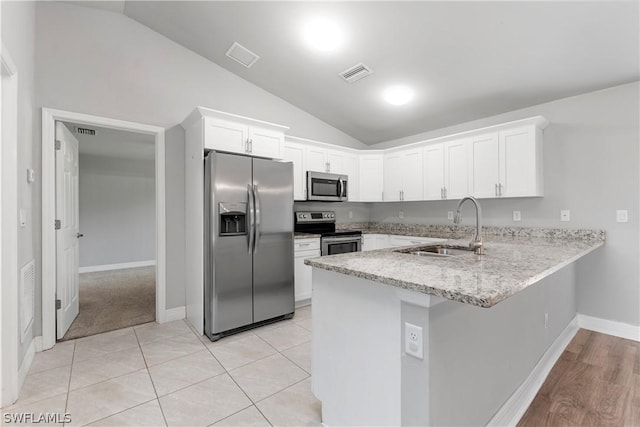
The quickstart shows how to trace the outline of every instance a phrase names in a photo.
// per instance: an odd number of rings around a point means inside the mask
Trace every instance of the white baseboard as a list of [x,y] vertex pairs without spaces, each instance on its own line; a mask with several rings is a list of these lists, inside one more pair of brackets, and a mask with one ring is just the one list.
[[312,301],[311,300],[311,294],[309,294],[309,297],[300,299],[295,301],[295,309],[306,306],[311,305]]
[[155,260],[148,260],[146,261],[142,261],[125,263],[113,264],[91,266],[79,267],[79,273],[84,273],[105,271],[131,268],[151,266],[157,265]]
[[178,307],[170,309],[166,309],[164,313],[164,317],[162,320],[158,320],[158,323],[164,323],[184,319],[186,318],[186,310],[185,306],[180,306],[182,307]]
[[620,322],[603,319],[589,316],[581,314],[577,314],[577,323],[579,327],[585,329],[635,341],[640,341],[640,326],[636,326]]
[[35,339],[32,339],[27,351],[20,366],[18,373],[18,390],[21,390],[33,361],[35,356],[36,348]]
[[42,336],[38,336],[33,338],[35,347],[35,352],[41,352],[45,350],[43,347],[43,343]]
[[563,331],[543,355],[524,382],[520,386],[509,398],[489,422],[486,426],[515,426],[524,414],[540,389],[554,365],[579,329],[577,315]]

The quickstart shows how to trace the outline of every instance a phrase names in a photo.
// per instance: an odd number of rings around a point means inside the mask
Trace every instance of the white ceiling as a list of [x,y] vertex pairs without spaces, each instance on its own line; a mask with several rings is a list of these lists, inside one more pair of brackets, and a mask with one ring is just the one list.
[[[299,107],[365,143],[371,144],[456,124],[574,95],[639,80],[639,7],[637,1],[497,2],[305,2],[129,1],[125,1],[124,14],[194,51],[245,79]],[[334,18],[346,33],[343,49],[332,53],[317,53],[305,46],[301,38],[302,24],[317,16]],[[396,83],[411,85],[417,92],[413,103],[400,107],[390,106],[380,99],[383,87]],[[250,70],[225,57],[225,53],[235,40],[262,57]],[[374,74],[350,85],[342,81],[336,74],[361,61],[374,69]]]
[[[66,123],[68,127],[79,142],[79,153],[85,155],[100,156],[125,159],[140,159],[151,160],[155,159],[155,141],[154,136],[145,134],[111,129],[72,123]],[[92,129],[96,131],[95,135],[78,134],[76,131],[77,127]]]

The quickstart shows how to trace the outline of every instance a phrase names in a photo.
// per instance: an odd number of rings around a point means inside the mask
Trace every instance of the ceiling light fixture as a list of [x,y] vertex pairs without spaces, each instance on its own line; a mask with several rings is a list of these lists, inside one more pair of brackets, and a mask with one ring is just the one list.
[[319,18],[310,22],[305,26],[304,33],[305,42],[317,50],[325,52],[333,51],[341,45],[343,40],[343,35],[341,30],[335,22]]
[[406,86],[397,85],[395,86],[391,86],[384,90],[383,94],[383,98],[389,103],[393,105],[403,105],[409,102],[413,99],[414,95],[413,90]]

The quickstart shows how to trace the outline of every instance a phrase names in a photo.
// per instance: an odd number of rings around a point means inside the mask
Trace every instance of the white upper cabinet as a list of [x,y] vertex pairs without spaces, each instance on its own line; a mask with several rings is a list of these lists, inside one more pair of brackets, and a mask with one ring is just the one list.
[[412,149],[393,152],[384,155],[384,201],[400,201],[423,200],[423,188],[424,184],[423,169],[423,149],[421,147]]
[[327,149],[322,147],[312,146],[308,146],[306,152],[307,161],[306,168],[307,171],[322,172],[329,173],[329,168],[327,158]]
[[202,121],[203,141],[203,148],[208,149],[278,159],[282,159],[284,146],[284,133],[288,127],[249,118],[237,115],[209,109],[199,106],[185,121],[184,126],[188,126],[198,120]]
[[424,163],[424,200],[439,200],[444,198],[444,189],[445,185],[444,180],[444,143],[435,143],[427,145],[424,149],[423,157]]
[[359,201],[367,202],[382,201],[384,188],[383,169],[384,156],[381,154],[361,154],[359,157]]
[[499,140],[498,133],[490,133],[471,138],[471,155],[472,159],[471,163],[472,171],[471,170],[473,187],[471,193],[478,198],[490,198],[499,196],[500,178],[500,171]]
[[542,151],[542,130],[535,126],[526,126],[519,128],[506,130],[499,133],[499,145],[500,167],[499,196],[506,197],[543,196]]
[[444,167],[445,179],[443,191],[443,199],[458,199],[469,195],[471,186],[470,181],[470,140],[466,139],[459,139],[461,140],[449,141],[444,144]]
[[231,152],[240,153],[245,153],[248,149],[248,126],[238,123],[219,119],[205,118],[204,147],[207,149],[214,149]]
[[294,200],[306,200],[306,181],[305,158],[306,147],[302,144],[285,140],[283,152],[283,161],[293,162],[294,186]]
[[284,143],[284,133],[280,131],[276,131],[259,127],[249,127],[248,133],[249,135],[249,150],[247,154],[255,156],[273,158],[282,158]]

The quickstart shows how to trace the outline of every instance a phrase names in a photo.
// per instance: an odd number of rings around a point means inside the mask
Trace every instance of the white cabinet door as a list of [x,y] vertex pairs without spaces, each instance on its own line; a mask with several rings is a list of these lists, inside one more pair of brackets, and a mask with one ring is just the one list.
[[375,235],[376,245],[376,249],[386,249],[392,247],[389,241],[389,235]]
[[306,173],[304,168],[305,152],[305,148],[303,145],[286,141],[284,142],[283,157],[284,161],[289,161],[293,163],[294,195],[294,200],[306,200]]
[[384,181],[383,174],[383,154],[375,154],[373,155],[360,155],[359,160],[359,201],[364,201],[368,202],[377,201],[382,201],[382,197]]
[[[338,173],[347,175],[348,195],[348,201],[360,201],[359,188],[358,156],[350,153],[345,153],[342,159],[341,169]],[[332,164],[330,168],[334,168]]]
[[463,139],[454,141],[446,142],[444,151],[445,157],[444,172],[445,170],[445,190],[444,194],[446,199],[458,199],[466,196],[470,194],[470,190],[469,179],[470,175],[469,170],[469,140]]
[[340,174],[345,174],[344,167],[345,153],[335,150],[327,150],[326,158],[327,166],[327,172],[331,173]]
[[444,143],[437,143],[429,145],[424,148],[424,175],[425,179],[424,186],[424,200],[440,200],[444,198]]
[[478,198],[492,198],[498,196],[498,188],[500,179],[499,174],[500,166],[498,133],[492,133],[471,138],[470,142],[471,152],[472,175],[471,179],[472,183],[472,195]]
[[396,152],[384,156],[384,201],[400,201],[403,182],[403,157],[401,153]]
[[284,135],[282,132],[256,127],[250,127],[248,136],[249,142],[249,155],[279,159],[282,158],[282,154],[284,139]]
[[219,119],[207,118],[205,120],[204,145],[204,149],[213,149],[236,153],[245,153],[247,149],[249,126]]
[[542,146],[533,127],[527,127],[500,132],[500,196],[507,197],[542,196]]
[[407,151],[402,153],[402,170],[403,174],[402,197],[402,201],[423,200],[424,177],[423,172],[423,148]]
[[372,234],[363,234],[362,245],[362,251],[368,251],[375,250],[376,248],[376,236]]
[[296,239],[294,242],[294,283],[295,301],[300,301],[312,298],[312,267],[305,265],[304,260],[308,258],[320,257],[320,238],[310,238],[308,239]]
[[315,147],[308,146],[306,153],[306,171],[323,172],[327,172],[327,154],[326,149]]

